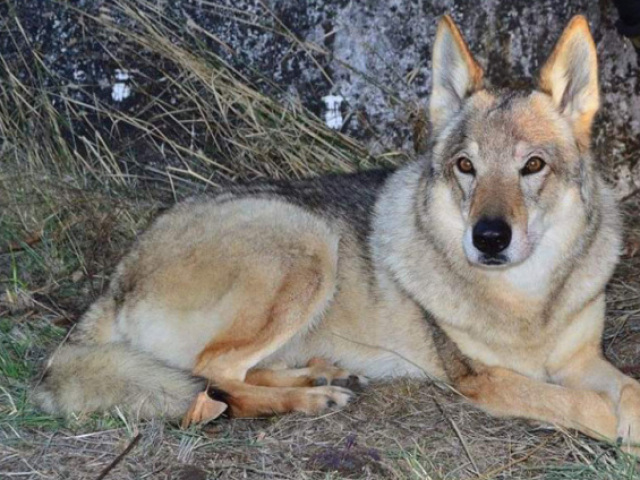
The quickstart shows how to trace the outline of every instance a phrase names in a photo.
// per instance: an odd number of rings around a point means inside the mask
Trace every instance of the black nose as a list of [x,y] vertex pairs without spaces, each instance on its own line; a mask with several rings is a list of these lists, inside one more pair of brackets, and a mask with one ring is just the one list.
[[506,249],[510,244],[512,233],[510,226],[503,220],[499,218],[481,218],[476,224],[473,229],[473,245],[480,251],[489,255],[495,255]]

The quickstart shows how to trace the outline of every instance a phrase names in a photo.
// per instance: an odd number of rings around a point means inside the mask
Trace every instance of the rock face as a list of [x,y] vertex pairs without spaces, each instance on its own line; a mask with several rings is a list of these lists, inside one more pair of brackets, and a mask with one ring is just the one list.
[[[485,68],[489,80],[496,86],[524,85],[538,71],[570,17],[580,12],[588,17],[599,53],[603,105],[595,127],[594,148],[613,177],[621,198],[640,187],[640,61],[629,41],[618,35],[614,26],[618,14],[610,1],[574,0],[505,1],[493,0],[359,0],[224,0],[213,2],[156,0],[152,3],[178,26],[189,24],[210,33],[202,37],[219,55],[255,81],[259,88],[286,101],[297,101],[331,124],[366,142],[373,152],[420,151],[424,137],[425,113],[430,87],[430,53],[438,16],[448,12],[460,27],[476,57]],[[133,54],[118,51],[112,38],[87,30],[77,11],[96,14],[111,2],[95,0],[72,1],[69,8],[43,0],[14,0],[9,13],[19,19],[32,45],[36,45],[45,64],[58,74],[60,82],[94,84],[93,93],[123,109],[143,108],[135,99],[151,80],[138,70]],[[6,38],[0,42],[3,53],[16,52],[15,43]]]

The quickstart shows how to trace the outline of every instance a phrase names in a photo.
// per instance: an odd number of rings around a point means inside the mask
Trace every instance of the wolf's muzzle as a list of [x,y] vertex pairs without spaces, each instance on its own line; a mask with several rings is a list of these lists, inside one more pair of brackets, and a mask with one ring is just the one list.
[[505,250],[510,244],[512,236],[512,231],[510,227],[505,221],[500,218],[490,218],[484,217],[479,220],[474,227],[472,234],[473,244],[478,250],[487,255],[494,256]]

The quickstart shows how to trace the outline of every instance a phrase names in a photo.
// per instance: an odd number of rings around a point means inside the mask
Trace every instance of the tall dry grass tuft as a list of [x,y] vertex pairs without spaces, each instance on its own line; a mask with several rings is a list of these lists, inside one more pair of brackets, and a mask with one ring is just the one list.
[[[40,56],[37,48],[24,50],[24,46],[33,45],[11,1],[5,31],[15,48],[9,52],[0,52],[0,66],[3,72],[0,88],[0,134],[4,139],[3,156],[14,156],[26,170],[43,170],[59,176],[70,175],[84,182],[135,187],[141,182],[177,194],[176,190],[197,190],[229,181],[258,178],[293,178],[328,171],[348,171],[385,162],[385,158],[374,158],[354,140],[328,128],[298,102],[277,100],[260,92],[251,80],[234,68],[211,48],[212,43],[224,49],[224,44],[186,15],[178,19],[159,3],[142,0],[113,0],[92,11],[61,4],[113,56],[112,63],[126,57],[128,68],[136,72],[127,88],[132,88],[135,100],[122,103],[112,101],[106,89],[65,78]],[[237,21],[246,22],[241,12],[221,9],[219,15],[233,15]],[[272,91],[278,93],[278,86],[270,85]],[[135,76],[145,81],[136,84]],[[293,35],[283,30],[282,35]]]

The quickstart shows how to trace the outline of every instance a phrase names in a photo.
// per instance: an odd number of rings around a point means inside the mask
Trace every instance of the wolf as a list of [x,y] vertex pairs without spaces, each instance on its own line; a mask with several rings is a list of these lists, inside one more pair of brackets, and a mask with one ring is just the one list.
[[445,381],[477,406],[497,416],[522,417],[577,430],[595,438],[624,442],[629,450],[640,441],[640,383],[623,374],[604,358],[601,345],[605,314],[605,287],[617,263],[621,244],[621,222],[612,193],[599,173],[590,150],[591,123],[600,105],[596,51],[585,17],[572,18],[540,72],[536,87],[529,90],[494,90],[484,84],[482,70],[449,15],[439,21],[433,48],[433,76],[428,153],[401,167],[287,182],[270,182],[227,188],[212,196],[192,198],[158,217],[117,266],[106,293],[87,310],[68,343],[54,353],[34,397],[44,411],[64,414],[124,407],[142,417],[182,418],[184,426],[212,419],[224,411],[237,418],[299,411],[312,414],[346,405],[366,378],[417,377]]

